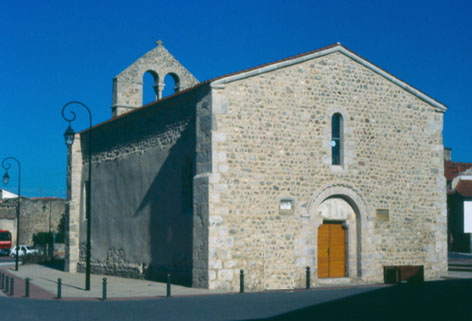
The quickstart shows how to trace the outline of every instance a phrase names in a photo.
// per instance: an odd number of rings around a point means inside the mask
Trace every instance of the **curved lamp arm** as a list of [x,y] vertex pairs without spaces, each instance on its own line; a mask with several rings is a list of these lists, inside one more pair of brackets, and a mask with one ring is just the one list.
[[[9,157],[4,158],[2,162],[2,166],[5,171],[5,173],[3,177],[4,184],[7,185],[9,181],[9,178],[8,171],[11,167],[10,161],[12,160],[16,162],[18,167],[18,173],[19,181],[20,183],[21,171],[21,163],[14,157],[9,156]],[[19,194],[20,192],[20,184],[18,184],[19,190]]]
[[66,116],[65,111],[67,106],[74,104],[78,104],[84,107],[87,111],[89,115],[89,119],[90,121],[89,126],[91,129],[92,125],[92,115],[90,109],[83,103],[79,101],[72,101],[65,104],[62,109],[62,116],[64,120],[68,121],[69,124],[76,119],[76,115],[73,111],[69,111],[72,116],[70,118]]

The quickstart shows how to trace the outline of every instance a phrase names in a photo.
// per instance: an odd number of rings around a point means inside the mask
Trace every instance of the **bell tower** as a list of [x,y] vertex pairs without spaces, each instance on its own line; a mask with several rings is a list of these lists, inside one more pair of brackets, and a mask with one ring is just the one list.
[[116,76],[113,78],[113,87],[112,118],[140,107],[143,105],[143,75],[148,71],[154,78],[154,83],[153,87],[156,93],[156,98],[161,100],[164,87],[164,79],[166,75],[170,75],[173,79],[175,83],[175,92],[186,89],[198,84],[198,80],[172,55],[168,51],[159,39],[156,43],[156,47],[145,54]]

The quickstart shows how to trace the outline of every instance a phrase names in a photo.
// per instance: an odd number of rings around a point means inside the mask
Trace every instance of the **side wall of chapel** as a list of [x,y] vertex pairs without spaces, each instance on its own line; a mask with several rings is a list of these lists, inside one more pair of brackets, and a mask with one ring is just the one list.
[[[85,202],[86,198],[85,183],[88,178],[88,135],[92,134],[92,201],[91,225],[92,255],[91,259],[92,273],[117,275],[158,280],[165,280],[167,273],[171,273],[173,282],[190,285],[192,281],[193,259],[193,180],[197,169],[196,140],[196,107],[208,95],[204,88],[191,91],[135,111],[83,133],[72,148],[72,170],[77,172],[70,183],[73,200],[70,211],[71,222],[80,222],[80,235],[71,248],[73,253],[78,252],[78,257],[69,264],[71,270],[84,271],[86,238]],[[82,161],[77,165],[76,160]]]

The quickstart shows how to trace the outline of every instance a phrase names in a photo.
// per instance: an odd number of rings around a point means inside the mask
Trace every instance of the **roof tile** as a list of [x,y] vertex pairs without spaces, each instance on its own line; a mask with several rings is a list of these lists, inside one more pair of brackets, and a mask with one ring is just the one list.
[[472,180],[460,180],[455,189],[457,193],[464,197],[472,197]]
[[449,161],[445,161],[444,168],[444,174],[446,178],[447,181],[451,181],[454,177],[458,176],[459,174],[460,173],[470,168],[472,168],[472,163],[465,163]]

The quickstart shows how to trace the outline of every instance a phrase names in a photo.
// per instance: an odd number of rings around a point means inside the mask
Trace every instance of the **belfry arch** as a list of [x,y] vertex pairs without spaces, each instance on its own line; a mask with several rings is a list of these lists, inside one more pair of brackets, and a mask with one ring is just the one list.
[[[155,101],[160,98],[159,97],[159,76],[155,71],[151,70],[148,70],[144,73],[143,78],[143,104],[146,104]],[[152,94],[152,100],[151,97],[151,92]]]
[[168,80],[172,80],[174,84],[173,88],[170,88],[170,91],[173,91],[173,93],[176,93],[180,91],[180,79],[178,75],[172,72],[165,75],[164,82],[166,85],[167,87],[168,83],[167,85]]

